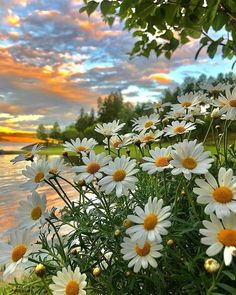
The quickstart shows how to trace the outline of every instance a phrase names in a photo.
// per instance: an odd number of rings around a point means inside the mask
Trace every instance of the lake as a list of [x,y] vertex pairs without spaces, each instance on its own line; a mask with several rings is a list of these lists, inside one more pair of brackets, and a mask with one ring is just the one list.
[[[29,162],[19,162],[14,165],[9,161],[17,155],[0,155],[0,240],[3,235],[13,228],[17,226],[16,220],[14,216],[20,200],[26,200],[28,195],[30,195],[30,191],[25,191],[19,186],[22,184],[28,179],[22,175],[22,171]],[[37,190],[40,193],[46,193],[47,197],[47,204],[48,208],[52,208],[54,206],[58,208],[63,207],[64,203],[52,189],[46,185]],[[27,143],[6,143],[0,142],[0,149],[7,150],[18,150],[24,146],[29,144]],[[78,199],[78,193],[71,189],[70,185],[64,185],[65,190],[68,194],[70,198],[75,200]],[[69,172],[66,172],[67,177],[71,180],[71,177],[68,176]]]

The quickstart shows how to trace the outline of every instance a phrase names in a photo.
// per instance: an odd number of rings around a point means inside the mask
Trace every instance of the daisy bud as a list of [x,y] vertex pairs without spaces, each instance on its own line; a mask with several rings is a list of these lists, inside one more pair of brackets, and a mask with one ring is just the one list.
[[181,195],[183,196],[187,194],[186,193],[184,189],[181,191]]
[[77,183],[78,186],[81,187],[85,186],[86,184],[85,180],[79,180]]
[[169,120],[168,118],[164,118],[162,121],[163,124],[166,124],[170,121]]
[[121,232],[118,228],[116,231],[115,229],[114,235],[117,237],[121,235]]
[[221,115],[219,108],[217,108],[213,110],[211,114],[211,118],[216,119],[222,116]]
[[63,152],[63,154],[62,154],[64,157],[68,157],[68,152]]
[[127,271],[125,274],[127,278],[128,277],[132,275],[132,272],[131,271]]
[[216,125],[215,128],[216,129],[220,129],[222,127],[220,125]]
[[123,226],[126,228],[128,228],[132,226],[133,224],[133,222],[127,218],[127,220],[126,218],[123,222]]
[[96,277],[100,276],[101,272],[101,268],[97,267],[93,269],[93,276]]
[[171,239],[170,238],[167,242],[168,247],[169,246],[172,246],[174,243],[175,242]]
[[218,271],[220,267],[220,265],[217,260],[216,260],[212,258],[208,258],[210,259],[206,259],[204,265],[205,270],[209,273],[214,273]]
[[44,265],[40,263],[41,264],[37,264],[37,266],[35,268],[35,274],[39,277],[43,277],[46,271],[46,270]]
[[135,142],[134,140],[134,144],[137,146],[140,146],[141,145],[141,141],[140,140],[136,140]]

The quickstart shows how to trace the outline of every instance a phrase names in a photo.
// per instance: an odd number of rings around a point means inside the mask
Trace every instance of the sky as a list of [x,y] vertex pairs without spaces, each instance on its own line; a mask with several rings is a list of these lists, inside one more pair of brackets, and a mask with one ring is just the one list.
[[151,56],[148,60],[144,57],[137,57],[130,60],[128,53],[131,51],[134,40],[129,32],[123,30],[123,24],[116,21],[112,28],[104,23],[99,12],[89,17],[84,13],[80,15],[79,10],[83,0],[0,0],[0,131],[10,132],[17,131],[34,131],[40,122],[49,127],[56,121],[63,127],[73,122],[78,116],[81,107],[88,111],[91,107],[96,108],[97,97],[104,97],[113,91],[121,90],[125,100],[134,103],[158,99],[164,89],[177,87],[178,83],[182,83],[185,77],[192,76],[197,77],[203,74],[216,76],[219,72],[228,73],[231,69],[232,61],[222,60],[219,55],[213,60],[208,58],[203,51],[197,61],[193,60],[198,47],[198,41],[194,40],[188,44],[178,49],[171,60]]

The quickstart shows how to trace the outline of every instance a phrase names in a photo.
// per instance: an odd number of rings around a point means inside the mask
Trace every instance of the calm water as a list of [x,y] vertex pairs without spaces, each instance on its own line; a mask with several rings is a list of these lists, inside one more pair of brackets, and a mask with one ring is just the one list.
[[[16,210],[19,205],[19,200],[25,200],[30,193],[29,191],[25,191],[21,189],[20,185],[24,183],[27,179],[21,173],[25,166],[29,162],[19,162],[14,165],[9,161],[17,155],[0,155],[0,238],[7,231],[17,226],[17,223],[14,216]],[[47,205],[49,209],[54,206],[58,208],[63,206],[64,204],[61,200],[53,190],[53,189],[46,185],[37,190],[40,193],[46,193],[47,197]],[[9,150],[17,150],[26,144],[6,143],[0,143],[0,149]],[[79,197],[74,190],[71,190],[70,186],[64,184],[63,186],[70,197],[70,198],[75,200]],[[70,175],[66,171],[67,178],[71,179]]]

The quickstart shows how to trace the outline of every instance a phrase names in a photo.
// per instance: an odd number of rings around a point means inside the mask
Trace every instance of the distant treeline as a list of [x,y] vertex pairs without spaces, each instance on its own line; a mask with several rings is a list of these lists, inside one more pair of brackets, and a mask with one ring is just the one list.
[[[103,98],[99,97],[97,100],[97,113],[93,108],[88,112],[81,108],[76,121],[68,126],[62,131],[57,121],[55,122],[51,130],[47,130],[43,124],[40,124],[37,129],[37,138],[47,141],[49,138],[61,141],[65,141],[71,139],[87,137],[88,138],[93,137],[99,142],[101,142],[102,138],[98,133],[94,131],[95,126],[98,122],[103,123],[109,122],[118,119],[122,122],[127,123],[123,130],[123,133],[131,132],[132,128],[131,123],[131,119],[150,113],[150,111],[144,109],[145,103],[138,103],[135,105],[129,102],[124,102],[121,91],[116,91]],[[225,75],[221,73],[215,78],[204,75],[205,74],[200,75],[198,79],[191,77],[187,77],[181,85],[172,90],[170,89],[164,90],[162,96],[157,99],[164,101],[165,102],[177,103],[177,96],[193,91],[201,91],[201,84],[211,84],[226,83],[235,84],[235,79],[233,73],[231,72]]]

